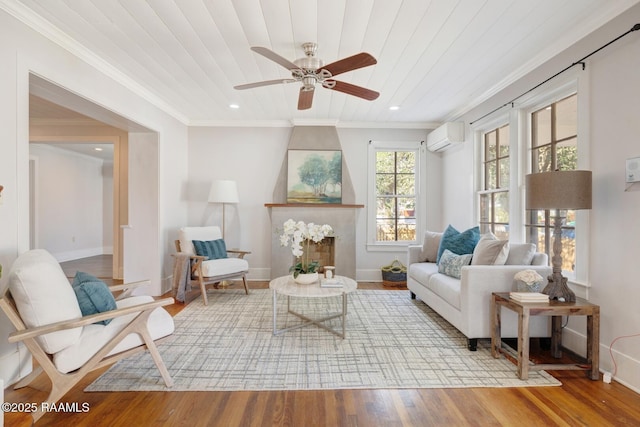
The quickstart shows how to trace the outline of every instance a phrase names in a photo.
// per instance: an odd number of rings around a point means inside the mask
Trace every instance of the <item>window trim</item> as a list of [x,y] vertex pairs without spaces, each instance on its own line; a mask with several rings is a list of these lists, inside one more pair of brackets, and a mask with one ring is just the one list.
[[[474,187],[475,191],[474,204],[474,212],[478,222],[480,218],[479,193],[482,189],[482,151],[483,134],[504,124],[510,124],[511,177],[510,182],[510,228],[509,239],[513,242],[525,242],[525,197],[524,178],[531,170],[530,149],[532,144],[531,137],[531,113],[550,103],[558,101],[574,93],[578,94],[577,142],[578,150],[578,169],[590,169],[590,137],[589,128],[590,70],[587,66],[585,69],[574,68],[543,87],[522,96],[513,103],[510,111],[505,113],[502,109],[476,122],[471,126],[474,137]],[[590,255],[590,210],[578,210],[576,214],[576,256],[577,262],[575,274],[568,278],[571,285],[577,285],[576,294],[587,299],[590,285],[589,271]]]
[[[589,67],[580,71],[576,70],[565,80],[548,90],[534,94],[520,109],[522,113],[521,117],[526,140],[521,154],[523,167],[520,176],[523,184],[525,175],[531,173],[531,159],[530,155],[533,144],[531,134],[532,125],[531,118],[534,112],[548,105],[561,100],[573,94],[577,94],[577,169],[590,169],[590,159],[589,110],[588,101],[590,97],[589,86]],[[589,282],[590,247],[589,210],[577,210],[576,215],[576,224],[575,228],[576,240],[576,266],[575,272],[563,271],[563,275],[568,278],[569,283],[586,288],[590,287]],[[522,209],[523,221],[526,214],[523,203]],[[587,297],[586,292],[578,293],[578,296]],[[523,185],[522,198],[526,189]],[[524,221],[521,228],[524,234]]]
[[[424,196],[424,183],[422,177],[425,171],[425,146],[424,141],[370,141],[368,148],[368,171],[367,175],[368,189],[367,218],[367,250],[372,251],[406,251],[407,246],[418,243],[422,234],[424,213],[426,208],[426,203]],[[416,151],[416,201],[415,208],[416,230],[416,240],[410,241],[400,241],[382,242],[376,241],[376,151]]]

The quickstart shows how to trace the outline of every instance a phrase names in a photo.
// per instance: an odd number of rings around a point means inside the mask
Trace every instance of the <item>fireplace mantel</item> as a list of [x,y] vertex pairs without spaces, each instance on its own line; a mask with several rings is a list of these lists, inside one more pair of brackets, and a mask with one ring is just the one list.
[[357,208],[364,208],[364,205],[358,204],[335,204],[327,203],[323,204],[311,203],[266,203],[264,207],[271,208],[277,207],[296,208]]

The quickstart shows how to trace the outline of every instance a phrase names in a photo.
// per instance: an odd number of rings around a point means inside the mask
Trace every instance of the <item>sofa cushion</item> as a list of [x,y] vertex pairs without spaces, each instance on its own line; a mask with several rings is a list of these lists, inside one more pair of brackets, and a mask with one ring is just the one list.
[[457,255],[452,252],[448,250],[445,250],[442,255],[440,259],[440,263],[438,265],[438,272],[459,279],[461,275],[461,268],[466,265],[470,264],[472,256],[471,254]]
[[468,254],[472,254],[476,245],[480,238],[480,232],[478,226],[468,229],[461,233],[452,226],[449,225],[442,236],[438,251],[437,262],[439,263],[444,250],[449,250],[455,254],[459,255]]
[[438,251],[443,233],[439,232],[426,231],[424,236],[424,240],[421,255],[422,261],[431,262],[436,262],[438,257]]
[[530,265],[533,259],[536,252],[536,248],[535,244],[531,243],[522,243],[518,244],[510,244],[509,254],[505,263],[507,265]]
[[409,265],[407,273],[409,277],[413,278],[418,282],[426,286],[429,281],[430,276],[438,273],[438,265],[435,263],[420,262],[422,263],[413,263]]
[[[56,367],[62,373],[70,372],[80,367],[129,323],[139,313],[133,313],[115,318],[107,325],[92,324],[85,327],[76,343],[55,354],[53,360]],[[154,340],[171,334],[174,330],[173,318],[163,307],[157,307],[150,315],[147,322],[149,333]],[[133,333],[126,336],[108,355],[115,354],[128,349],[136,347],[142,344],[142,340],[138,334]],[[123,308],[146,303],[155,300],[150,296],[143,295],[117,300],[117,308]]]
[[498,240],[492,233],[488,233],[483,235],[474,249],[471,265],[502,265],[506,262],[509,252],[509,242],[506,240]]
[[427,287],[433,292],[453,307],[460,311],[461,301],[460,303],[461,284],[460,280],[444,274],[435,274],[430,277]]
[[[82,272],[77,272],[72,283],[72,287],[75,293],[83,316],[86,316],[116,309],[117,305],[112,293],[104,282],[92,275]],[[96,323],[107,325],[112,319],[107,319]]]
[[192,242],[195,249],[197,255],[202,256],[206,256],[209,260],[214,259],[218,259],[227,258],[227,254],[226,247],[225,243],[223,239],[218,239],[214,240],[208,241],[193,240]]
[[[44,249],[35,249],[22,254],[13,264],[9,274],[9,288],[21,317],[26,326],[30,328],[46,325],[53,323],[82,317],[82,313],[71,285],[55,258]],[[82,332],[82,327],[50,333],[36,338],[45,352],[52,354],[77,342]]]

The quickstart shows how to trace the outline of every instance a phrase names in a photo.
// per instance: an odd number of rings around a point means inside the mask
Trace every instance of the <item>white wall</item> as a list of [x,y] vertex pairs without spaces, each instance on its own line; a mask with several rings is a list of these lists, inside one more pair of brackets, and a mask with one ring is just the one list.
[[[608,348],[617,337],[640,334],[640,287],[637,279],[640,275],[640,265],[638,261],[640,234],[640,185],[625,192],[625,158],[640,156],[640,121],[638,115],[638,100],[640,96],[640,36],[637,32],[630,34],[589,59],[587,63],[589,85],[578,96],[589,97],[586,103],[590,120],[583,135],[579,135],[590,146],[590,168],[593,172],[593,208],[590,212],[590,236],[589,281],[584,288],[573,285],[576,293],[601,306],[600,349],[600,370],[614,371]],[[467,124],[505,103],[628,30],[635,24],[640,13],[640,6],[636,6],[623,16],[616,19],[535,71],[509,87],[462,118]],[[443,216],[446,222],[462,228],[477,224],[477,217],[473,209],[474,191],[473,184],[474,150],[472,136],[468,126],[465,144],[445,153],[443,157]],[[640,336],[616,341],[613,351],[618,368],[615,378],[636,390],[640,390]],[[563,335],[564,344],[575,352],[585,355],[585,317],[571,317]]]
[[103,225],[105,214],[112,211],[113,207],[112,195],[103,196],[104,184],[102,160],[41,144],[30,144],[30,154],[37,159],[36,182],[36,222],[38,248],[47,249],[59,262],[102,254],[105,248]]
[[[185,196],[189,203],[189,225],[221,225],[221,207],[206,204],[210,182],[215,179],[231,179],[237,181],[240,203],[236,206],[227,206],[226,217],[228,245],[252,251],[249,257],[251,280],[268,280],[270,276],[271,228],[268,209],[263,204],[274,202],[272,196],[281,167],[285,159],[291,128],[238,128],[198,127],[189,129],[189,184]],[[343,154],[355,189],[355,204],[367,204],[367,148],[370,140],[393,141],[425,140],[427,130],[338,128]],[[396,256],[403,261],[407,252],[367,252],[366,247],[366,208],[357,214],[356,275],[357,280],[380,280],[380,267],[389,264]],[[435,165],[427,172],[428,194],[435,186],[431,184],[437,180],[439,159],[429,152],[429,165]],[[438,203],[428,203],[427,224],[440,216]]]
[[[150,258],[146,276],[152,279],[151,294],[158,295],[170,287],[168,274],[171,270],[171,254],[174,250],[171,238],[175,229],[186,222],[186,203],[182,197],[187,178],[187,126],[163,111],[87,62],[73,55],[70,51],[48,40],[4,12],[0,11],[0,93],[0,181],[5,187],[0,208],[0,262],[7,271],[16,257],[29,248],[29,181],[28,174],[29,152],[29,78],[30,72],[100,107],[82,111],[87,115],[114,125],[107,120],[119,115],[119,125],[130,123],[132,129],[146,128],[158,134],[154,187],[162,189],[150,203],[157,216],[156,238],[149,241],[146,248]],[[9,345],[6,338],[11,329],[4,317],[0,315],[0,359],[2,363],[2,376],[6,384],[12,384],[19,375],[15,362],[18,351],[15,345]],[[0,287],[5,288],[7,273],[0,280]],[[139,166],[130,163],[130,170]],[[137,173],[144,174],[139,168]],[[162,171],[159,177],[156,171]]]

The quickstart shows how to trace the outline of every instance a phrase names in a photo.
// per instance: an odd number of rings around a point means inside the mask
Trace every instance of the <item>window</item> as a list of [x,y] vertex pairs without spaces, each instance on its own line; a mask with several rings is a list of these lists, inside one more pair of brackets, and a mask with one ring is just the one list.
[[479,193],[480,199],[480,228],[482,233],[492,232],[500,239],[509,239],[509,192],[510,170],[509,145],[509,124],[503,126],[484,133],[482,144],[482,162],[483,182],[482,189]]
[[[545,172],[557,170],[577,170],[578,159],[577,142],[577,95],[574,94],[546,106],[531,113],[531,145],[530,156],[532,173]],[[527,240],[537,245],[538,250],[552,256],[553,230],[553,218],[556,214],[547,210],[529,211],[526,226]],[[563,270],[570,273],[575,272],[576,262],[575,222],[576,218],[576,212],[572,210],[564,210],[559,213],[564,220],[562,227],[562,248]]]
[[418,227],[419,195],[420,143],[406,143],[393,146],[389,143],[375,143],[371,142],[369,155],[370,169],[373,173],[370,179],[369,213],[371,220],[369,230],[369,244],[387,244],[415,242]]

